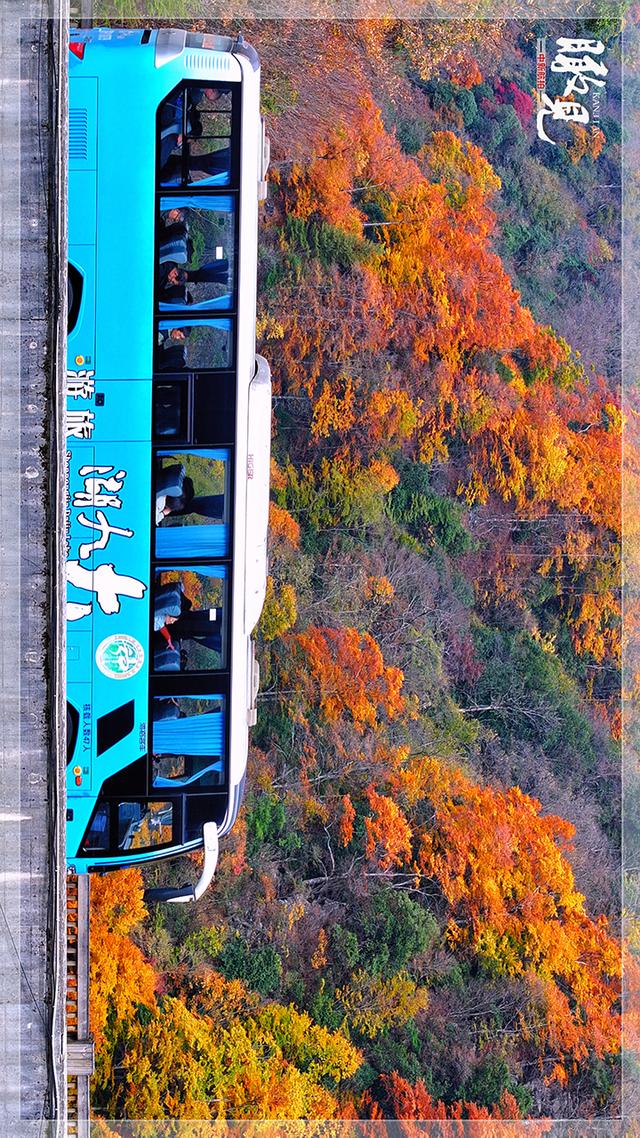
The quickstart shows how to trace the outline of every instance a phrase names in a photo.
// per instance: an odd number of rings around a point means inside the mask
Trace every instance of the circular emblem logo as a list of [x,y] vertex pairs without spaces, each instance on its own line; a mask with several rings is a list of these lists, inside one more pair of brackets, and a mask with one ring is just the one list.
[[141,644],[133,637],[123,634],[117,634],[105,638],[98,647],[96,651],[96,662],[98,667],[103,674],[110,678],[121,680],[130,678],[139,672],[144,662],[144,650]]

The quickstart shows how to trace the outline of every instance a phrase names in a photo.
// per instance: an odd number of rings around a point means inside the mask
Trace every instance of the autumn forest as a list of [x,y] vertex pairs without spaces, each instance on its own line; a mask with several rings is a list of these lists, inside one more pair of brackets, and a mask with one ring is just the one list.
[[257,346],[270,362],[274,382],[269,580],[258,636],[261,686],[243,809],[224,845],[215,885],[197,906],[144,906],[144,883],[181,882],[197,868],[177,863],[96,878],[92,887],[92,1024],[97,1050],[93,1110],[104,1118],[445,1119],[593,1118],[620,1112],[619,740],[620,736],[620,97],[618,28],[605,21],[575,27],[605,43],[610,72],[598,130],[564,125],[555,147],[536,137],[535,37],[559,34],[551,23],[464,21],[417,23],[389,20],[373,23],[265,22],[241,26],[262,57],[264,110],[272,147],[269,197],[261,216]]

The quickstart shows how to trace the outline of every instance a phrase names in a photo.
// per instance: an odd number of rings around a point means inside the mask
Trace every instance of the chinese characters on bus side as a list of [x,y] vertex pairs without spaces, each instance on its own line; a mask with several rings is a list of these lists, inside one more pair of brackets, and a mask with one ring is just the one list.
[[[95,552],[106,550],[112,537],[131,539],[135,531],[127,526],[112,524],[112,518],[105,511],[121,510],[123,503],[121,495],[125,487],[126,471],[111,465],[91,465],[79,466],[78,475],[83,482],[83,488],[74,491],[71,501],[72,509],[79,511],[76,516],[77,523],[88,530],[87,540],[79,544],[76,559],[67,559],[67,581],[82,592],[94,594],[98,605],[104,614],[117,614],[121,609],[120,597],[143,599],[147,586],[136,578],[118,572],[113,563],[83,565]],[[71,408],[67,414],[67,437],[83,440],[90,439],[94,429],[94,411]],[[67,398],[90,400],[94,395],[94,371],[67,371]],[[67,606],[67,621],[77,621],[91,614],[94,600],[70,601]]]
[[551,121],[580,124],[587,124],[590,120],[590,109],[576,98],[576,94],[583,96],[594,90],[604,87],[608,68],[596,58],[604,52],[604,44],[599,40],[562,37],[556,40],[557,52],[551,64],[551,72],[568,76],[563,93],[552,98],[543,90],[538,89],[537,131],[538,137],[553,145],[557,144],[546,132],[546,118],[551,115]]
[[[94,395],[94,371],[84,369],[77,371],[67,370],[67,398],[74,399],[92,399]],[[93,411],[89,409],[78,409],[74,408],[67,411],[67,436],[79,439],[89,439],[93,433],[95,416]]]

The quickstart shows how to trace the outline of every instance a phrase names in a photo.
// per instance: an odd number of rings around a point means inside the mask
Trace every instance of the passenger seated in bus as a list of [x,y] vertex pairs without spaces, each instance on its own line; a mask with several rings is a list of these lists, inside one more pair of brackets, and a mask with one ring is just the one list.
[[173,264],[162,265],[159,275],[160,297],[161,302],[185,305],[192,304],[194,300],[193,294],[187,291],[186,285],[187,277],[186,271]]
[[165,348],[161,356],[157,357],[156,370],[162,372],[176,372],[185,370],[187,366],[187,354],[186,345],[182,345],[177,344]]
[[162,234],[159,247],[158,263],[162,265],[169,263],[176,265],[185,265],[192,259],[194,250],[193,243],[186,233],[186,228],[181,234],[179,226],[172,226],[173,234],[166,237]]
[[173,305],[177,308],[188,307],[194,303],[194,297],[192,293],[188,291],[184,285],[176,285],[165,288],[161,295],[161,305]]
[[174,149],[182,144],[183,116],[183,107],[182,94],[171,100],[166,100],[162,105],[160,111],[160,163],[162,168]]
[[194,303],[194,295],[183,286],[175,285],[164,290],[161,299],[162,303],[168,305],[174,305],[177,307],[188,307]]
[[161,234],[161,238],[168,238],[188,232],[189,225],[185,213],[184,209],[175,207],[166,211],[160,216]]
[[192,498],[193,496],[193,484],[191,480],[187,480],[187,490],[185,494],[176,495],[160,494],[156,494],[156,526],[160,525],[165,518],[175,511],[180,512],[180,508],[185,505],[189,501],[188,494],[190,488]]
[[167,493],[177,495],[181,493],[186,473],[184,465],[178,462],[174,462],[159,468],[156,475],[156,489],[158,493]]
[[165,303],[188,306],[194,303],[194,296],[186,287],[188,283],[216,283],[228,286],[229,265],[225,258],[219,261],[207,264],[196,270],[186,270],[171,262],[161,266],[159,275],[160,301]]
[[161,127],[160,136],[160,160],[161,170],[165,167],[170,157],[176,148],[181,146],[182,142],[182,124],[175,122],[164,128]]
[[[230,167],[230,148],[228,145],[216,150],[201,154],[189,154],[187,161],[188,181],[191,183],[214,176],[229,173]],[[161,182],[166,185],[176,185],[181,183],[183,171],[183,161],[181,155],[171,154],[161,173]]]
[[186,670],[186,655],[181,649],[178,642],[171,650],[167,644],[162,648],[156,647],[154,653],[154,670],[161,673],[168,672],[173,673]]
[[[195,114],[199,114],[206,111],[212,111],[216,110],[215,103],[226,98],[229,93],[228,89],[208,88],[190,88],[188,91],[188,112],[190,119]],[[210,105],[198,108],[198,105],[205,97]]]
[[165,639],[168,649],[175,649],[168,626],[175,624],[183,609],[183,594],[181,582],[174,582],[160,587],[156,592],[154,598],[154,631],[159,633]]
[[[184,513],[195,495],[193,481],[188,477],[184,477],[184,467],[179,466],[183,473],[174,487],[171,483],[171,478],[167,487],[163,491],[157,483],[156,500],[156,525],[159,525],[170,513]],[[159,480],[164,471],[161,471],[158,476]],[[166,482],[166,478],[161,481]],[[166,469],[175,469],[171,467]]]
[[161,266],[159,278],[161,292],[160,301],[165,304],[173,304],[185,306],[194,303],[194,296],[186,289],[187,271],[171,263]]
[[[168,649],[175,651],[176,649],[172,639],[171,635],[167,626],[176,623],[179,617],[164,615],[162,618],[158,617],[154,617],[154,630],[159,632],[165,641]],[[158,624],[159,619],[161,619],[163,623]]]
[[[163,103],[160,113],[160,166],[163,171],[174,150],[182,145],[183,139],[183,103],[181,94],[174,99]],[[199,89],[194,92],[190,92],[187,103],[187,117],[186,124],[188,137],[196,139],[201,137],[203,133],[203,125],[200,112],[196,105],[206,94],[218,96],[218,92],[205,92]]]
[[183,640],[189,639],[219,654],[222,652],[222,611],[221,607],[202,609],[190,609],[185,606],[185,611],[172,623],[175,627],[173,632]]
[[183,370],[187,364],[187,350],[185,341],[191,332],[190,328],[175,327],[168,329],[160,329],[158,333],[158,343],[156,357],[156,368],[160,371],[170,371]]
[[174,262],[169,261],[165,263],[161,263],[158,276],[159,286],[162,291],[169,289],[175,286],[186,286],[185,270],[181,268]]
[[159,524],[168,516],[179,517],[195,514],[216,521],[222,521],[224,517],[225,494],[215,495],[194,495],[192,480],[185,477],[182,493],[178,496],[167,495],[160,519]]
[[185,279],[187,283],[213,283],[228,284],[229,276],[229,263],[227,258],[221,258],[220,259],[206,263],[198,269],[189,269],[185,270]]
[[158,334],[158,346],[165,349],[172,343],[181,343],[185,341],[191,333],[191,327],[186,327],[176,326],[168,328],[160,328]]
[[[212,88],[193,88],[187,91],[187,138],[200,139],[204,132],[203,113],[217,110],[215,104],[228,93]],[[178,96],[174,104],[165,103],[161,115],[161,129],[165,120],[168,127],[172,126],[178,130],[182,131],[182,96]],[[198,106],[206,99],[206,105]],[[183,138],[180,134],[180,143]]]

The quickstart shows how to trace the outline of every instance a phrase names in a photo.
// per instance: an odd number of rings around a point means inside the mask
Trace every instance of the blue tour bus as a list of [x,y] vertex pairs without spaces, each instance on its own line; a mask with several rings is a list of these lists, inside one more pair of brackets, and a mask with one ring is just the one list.
[[68,361],[67,366],[67,855],[70,872],[101,871],[206,848],[203,872],[197,886],[160,892],[166,901],[199,897],[215,870],[219,839],[234,823],[243,792],[250,726],[254,723],[258,675],[251,638],[265,595],[271,404],[270,369],[255,353],[255,323],[258,202],[265,198],[268,145],[259,111],[259,63],[255,51],[241,39],[171,30],[94,29],[72,31],[70,40]]

